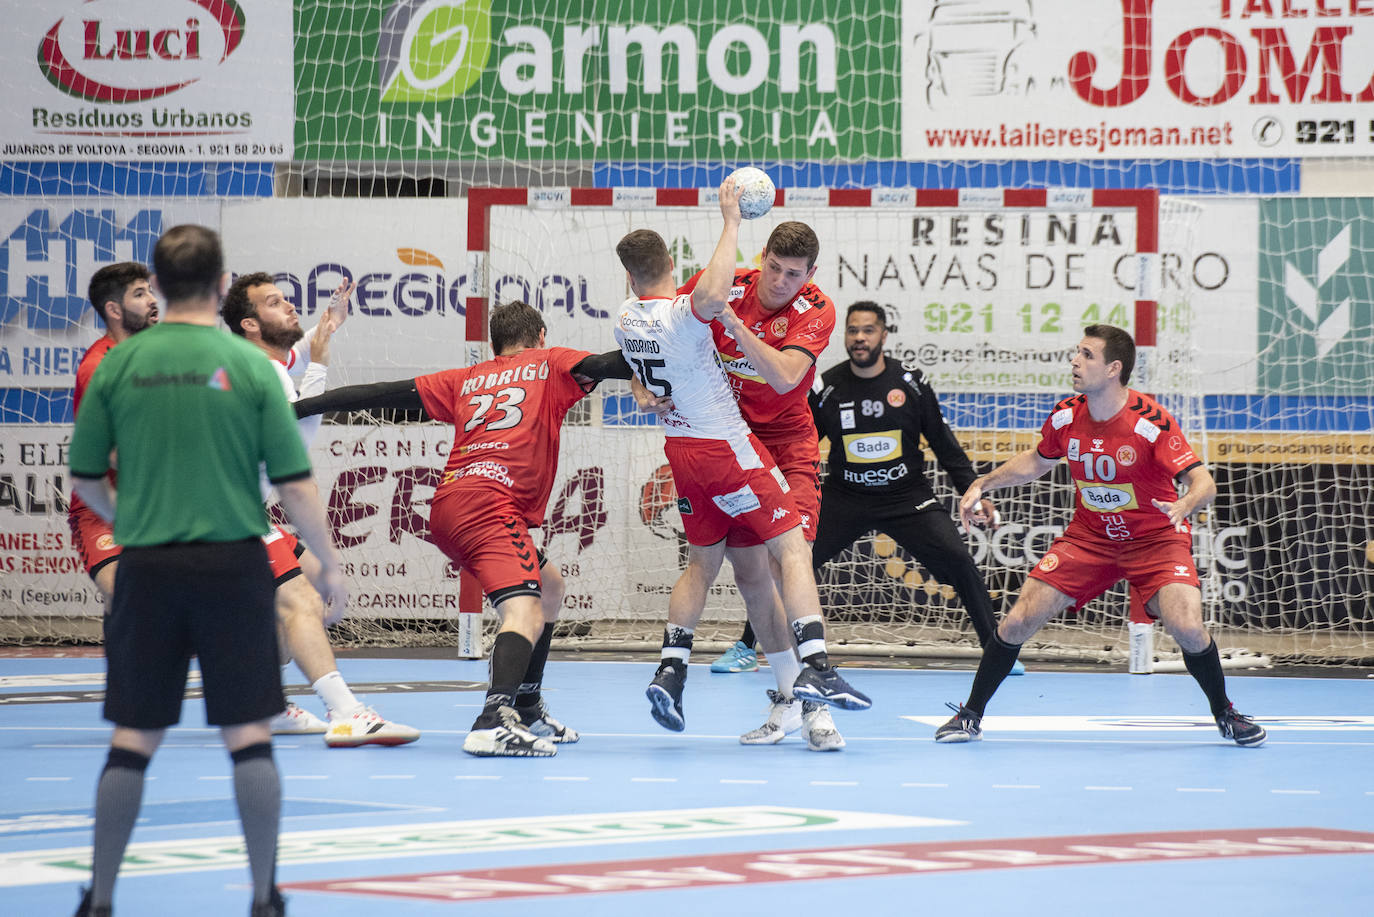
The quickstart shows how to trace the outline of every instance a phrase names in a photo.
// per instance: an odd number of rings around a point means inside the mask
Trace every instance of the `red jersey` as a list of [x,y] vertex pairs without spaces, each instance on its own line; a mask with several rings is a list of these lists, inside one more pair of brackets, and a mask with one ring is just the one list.
[[[791,304],[776,312],[769,312],[760,305],[757,294],[758,269],[737,270],[728,297],[728,304],[740,319],[767,345],[777,350],[796,349],[804,351],[811,357],[812,365],[798,385],[788,392],[780,394],[767,383],[718,321],[710,324],[716,347],[737,397],[742,415],[751,429],[765,444],[817,437],[807,398],[816,370],[815,362],[828,344],[835,325],[834,303],[812,282],[806,283]],[[691,292],[700,277],[700,272],[681,287],[680,293]]]
[[1121,542],[1174,532],[1168,517],[1151,504],[1152,498],[1171,503],[1178,499],[1175,478],[1202,463],[1187,442],[1176,420],[1150,396],[1129,389],[1126,406],[1110,419],[1099,423],[1090,416],[1086,395],[1076,395],[1060,402],[1042,427],[1038,452],[1047,459],[1067,458],[1076,491],[1075,512],[1065,535]]
[[531,527],[541,526],[557,469],[561,426],[567,411],[587,394],[571,375],[572,368],[591,353],[559,347],[544,349],[526,349],[517,354],[496,357],[476,365],[417,377],[416,386],[426,411],[432,418],[454,424],[454,441],[436,498],[459,487],[474,487],[506,495]]
[[[110,335],[106,333],[89,347],[79,364],[76,375],[73,399],[73,417],[77,414],[81,400],[99,364],[105,356],[117,343]],[[86,510],[86,506],[73,491],[69,501],[69,514]],[[107,475],[112,484],[116,482],[115,473],[112,469]]]

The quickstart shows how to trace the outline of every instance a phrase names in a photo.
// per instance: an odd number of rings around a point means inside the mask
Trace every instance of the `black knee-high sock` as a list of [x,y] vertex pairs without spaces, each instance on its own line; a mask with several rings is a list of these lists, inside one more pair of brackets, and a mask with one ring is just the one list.
[[673,661],[680,662],[684,667],[688,663],[694,640],[694,630],[671,623],[665,626],[661,652],[661,662]]
[[281,789],[280,776],[274,761],[271,743],[257,743],[232,752],[234,787],[254,889],[254,902],[267,903],[275,882],[275,871],[281,808]]
[[529,662],[515,696],[515,707],[532,707],[539,702],[544,671],[550,649],[554,625],[547,622],[540,636],[533,646]]
[[117,873],[141,807],[146,767],[151,759],[134,751],[112,747],[97,784],[92,865],[91,902],[93,906],[110,906]]
[[477,719],[474,728],[491,728],[499,724],[500,720],[497,709],[511,704],[518,689],[523,675],[528,668],[533,647],[528,639],[515,631],[501,631],[497,636],[493,645],[490,662],[490,680],[483,711]]
[[984,648],[969,696],[964,706],[980,716],[984,713],[986,705],[1000,685],[1009,674],[1019,654],[1021,644],[1012,645],[1005,642],[995,632],[992,638]]
[[1231,705],[1226,693],[1224,676],[1216,643],[1212,640],[1207,648],[1200,653],[1192,654],[1184,651],[1183,656],[1186,669],[1197,682],[1207,697],[1213,716],[1218,716]]

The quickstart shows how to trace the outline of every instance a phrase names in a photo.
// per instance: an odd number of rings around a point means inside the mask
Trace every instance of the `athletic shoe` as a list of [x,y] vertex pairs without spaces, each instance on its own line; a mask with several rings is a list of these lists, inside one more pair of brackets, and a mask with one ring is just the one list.
[[331,715],[329,726],[324,738],[326,745],[332,748],[343,747],[354,747],[371,744],[389,746],[406,744],[417,740],[421,733],[414,728],[386,720],[369,707],[364,707],[350,715]]
[[1019,659],[1014,661],[1014,663],[1009,673],[1012,676],[1018,676],[1025,675],[1026,671],[1025,667]]
[[512,707],[503,704],[496,711],[499,721],[496,725],[486,728],[473,728],[464,740],[463,749],[466,753],[481,757],[496,756],[522,757],[527,756],[541,757],[554,756],[557,751],[555,744],[548,739],[533,735],[521,723],[519,713]]
[[947,703],[946,706],[955,711],[955,715],[938,729],[935,734],[935,741],[941,743],[960,743],[981,740],[981,716],[960,704]]
[[754,648],[738,641],[710,665],[710,672],[715,673],[736,673],[757,671],[759,667],[757,654]]
[[91,903],[91,889],[82,887],[82,897],[74,917],[111,917],[112,910],[110,906],[93,907]]
[[740,736],[740,743],[747,745],[771,745],[782,741],[786,735],[799,731],[803,726],[802,711],[802,704],[794,699],[788,699],[775,689],[768,689],[767,694],[770,701],[767,720],[763,725]]
[[330,727],[328,723],[293,702],[288,702],[285,711],[271,719],[270,725],[272,734],[282,735],[319,734],[328,732]]
[[818,669],[810,665],[804,665],[793,686],[795,696],[800,699],[836,706],[848,710],[865,710],[871,708],[871,699],[848,684],[833,667]]
[[552,742],[562,744],[576,743],[581,736],[577,731],[566,726],[552,716],[549,711],[542,697],[532,705],[516,707],[522,725],[533,735],[545,738]]
[[845,741],[836,728],[827,705],[812,701],[801,701],[803,730],[809,749],[813,751],[837,751],[845,746]]
[[651,704],[651,715],[661,726],[671,731],[680,732],[685,729],[685,719],[682,706],[682,695],[687,675],[687,665],[676,659],[667,659],[662,661],[645,693]]
[[1255,746],[1264,742],[1267,736],[1266,730],[1251,719],[1235,710],[1233,705],[1228,704],[1226,711],[1214,718],[1222,737],[1231,739],[1241,746]]
[[286,913],[284,899],[278,888],[274,886],[271,890],[270,896],[267,902],[253,904],[249,917],[285,917]]

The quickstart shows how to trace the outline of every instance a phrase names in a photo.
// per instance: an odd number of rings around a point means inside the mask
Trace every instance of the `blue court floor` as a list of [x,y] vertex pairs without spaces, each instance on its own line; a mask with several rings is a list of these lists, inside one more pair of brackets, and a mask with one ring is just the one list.
[[[876,701],[870,712],[834,714],[848,745],[841,753],[813,753],[795,736],[773,747],[741,747],[736,736],[762,722],[771,674],[714,675],[693,664],[686,693],[687,732],[671,735],[652,722],[643,696],[654,662],[557,661],[549,664],[546,697],[553,712],[583,735],[550,759],[475,759],[461,752],[461,740],[481,704],[484,661],[355,657],[342,660],[344,677],[383,715],[425,730],[410,747],[329,750],[317,737],[279,737],[275,747],[285,793],[278,872],[293,916],[517,915],[550,900],[572,914],[647,915],[767,913],[850,914],[1368,915],[1374,912],[1374,677],[1302,678],[1227,673],[1231,698],[1270,730],[1267,744],[1243,749],[1219,738],[1201,693],[1188,675],[1037,671],[1007,681],[988,709],[983,742],[942,747],[932,731],[967,694],[972,671],[848,668],[849,679]],[[93,791],[110,732],[100,715],[103,658],[35,655],[0,662],[0,915],[70,915],[88,873]],[[191,699],[150,768],[143,810],[115,894],[116,917],[247,915],[249,891],[226,756],[197,699]],[[315,697],[295,691],[297,701],[322,714]]]

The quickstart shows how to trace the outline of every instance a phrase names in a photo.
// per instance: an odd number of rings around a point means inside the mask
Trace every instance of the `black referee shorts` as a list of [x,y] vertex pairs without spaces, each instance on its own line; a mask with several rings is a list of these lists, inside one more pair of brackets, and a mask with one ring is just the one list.
[[113,600],[104,621],[107,673],[104,717],[117,725],[137,729],[161,729],[179,722],[190,657],[198,656],[203,682],[207,721],[216,726],[238,725],[268,718],[284,710],[277,646],[273,580],[261,538],[225,543],[199,543],[125,548],[119,560]]

